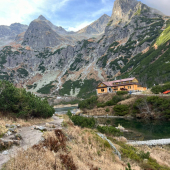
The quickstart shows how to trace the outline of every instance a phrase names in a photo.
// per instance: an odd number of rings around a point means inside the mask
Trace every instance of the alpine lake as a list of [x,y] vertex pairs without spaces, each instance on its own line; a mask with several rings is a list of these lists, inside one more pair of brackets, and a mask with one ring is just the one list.
[[146,140],[161,139],[165,139],[170,138],[170,121],[154,120],[144,120],[132,119],[114,118],[97,118],[97,122],[100,124],[109,125],[116,127],[118,127],[118,125],[120,125],[125,128],[129,132],[123,132],[123,136],[127,138],[129,140],[134,140],[141,141]]
[[[125,128],[129,132],[123,132],[123,136],[127,138],[129,140],[134,140],[141,141],[146,140],[161,139],[165,139],[170,138],[170,121],[154,120],[143,120],[135,119],[117,118],[96,118],[96,120],[98,124],[109,125],[116,127],[118,127],[118,125],[120,125]],[[73,110],[78,108],[75,106],[72,107],[69,107],[55,108],[56,113],[62,114],[66,114],[68,110]]]

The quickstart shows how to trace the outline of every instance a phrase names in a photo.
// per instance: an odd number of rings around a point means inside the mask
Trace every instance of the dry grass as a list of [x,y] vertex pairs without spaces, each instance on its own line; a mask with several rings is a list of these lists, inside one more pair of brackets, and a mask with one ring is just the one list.
[[40,124],[44,124],[53,120],[52,118],[46,119],[40,118],[36,118],[25,120],[26,119],[13,118],[9,116],[6,116],[8,117],[2,115],[1,113],[0,116],[0,126],[6,127],[5,126],[6,124],[10,124],[11,126],[11,124],[16,125],[20,124],[22,127],[31,126],[36,124],[36,125]]
[[[127,162],[120,161],[118,157],[113,154],[112,150],[106,141],[97,136],[96,132],[94,130],[86,129],[82,129],[70,123],[68,116],[64,115],[66,123],[68,124],[68,128],[66,128],[62,131],[51,132],[46,132],[44,135],[45,141],[40,144],[35,146],[31,148],[26,151],[20,151],[16,157],[11,159],[5,166],[3,170],[34,170],[32,169],[41,170],[69,170],[67,169],[74,170],[96,170],[101,169],[108,170],[112,169],[117,170],[125,170]],[[135,165],[131,167],[136,170],[141,170],[138,166]],[[53,147],[55,142],[57,149]],[[57,136],[58,132],[61,133]],[[67,141],[65,137],[65,136],[67,136]]]
[[[106,114],[111,115],[112,115],[113,111],[113,107],[115,106],[107,106],[103,108],[99,108],[95,107],[95,108],[91,110],[85,109],[84,112],[86,115],[92,115],[99,116],[108,115]],[[106,112],[106,108],[109,108],[109,112]]]
[[154,94],[150,91],[152,90],[150,89],[147,90],[142,92],[142,94]]
[[156,146],[151,148],[147,146],[139,146],[141,147],[137,147],[137,149],[142,150],[146,152],[150,152],[150,156],[157,161],[160,165],[170,167],[170,148],[169,148],[166,146],[160,147],[162,146]]
[[98,95],[98,102],[101,103],[105,103],[105,102],[110,100],[114,97],[113,96],[117,95],[113,93],[105,93],[107,94],[102,94]]
[[0,137],[4,135],[7,131],[7,129],[4,125],[0,123]]
[[118,104],[125,105],[133,105],[137,99],[138,98],[133,96],[130,98],[119,102]]

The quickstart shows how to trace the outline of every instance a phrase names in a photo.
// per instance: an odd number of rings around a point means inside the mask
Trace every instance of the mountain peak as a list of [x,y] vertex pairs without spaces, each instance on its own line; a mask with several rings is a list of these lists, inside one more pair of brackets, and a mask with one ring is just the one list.
[[107,15],[108,14],[104,14],[99,18],[104,17],[111,17]]
[[37,18],[40,20],[48,20],[42,15],[41,15]]
[[139,1],[135,0],[115,0],[113,9],[111,18],[112,24],[112,25],[116,24],[120,22],[125,22],[123,23],[130,21],[132,17],[136,15],[140,15],[142,11],[148,11],[144,13],[148,15],[150,15],[156,14],[163,15],[160,11],[153,9],[144,4]]

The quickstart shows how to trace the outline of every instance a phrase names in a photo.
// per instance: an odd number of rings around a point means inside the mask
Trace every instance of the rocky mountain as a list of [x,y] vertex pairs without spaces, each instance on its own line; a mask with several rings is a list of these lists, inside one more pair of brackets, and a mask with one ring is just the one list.
[[12,38],[21,33],[26,31],[28,27],[29,26],[18,23],[15,23],[13,24],[9,25],[11,26],[0,25],[0,38],[8,36]]
[[91,24],[82,29],[77,32],[79,34],[99,34],[104,33],[105,28],[107,25],[110,19],[110,16],[109,16],[105,14],[103,15],[99,18],[99,19],[95,21]]
[[61,38],[55,31],[53,31],[51,27],[43,20],[41,20],[37,19],[37,20],[32,21],[29,26],[26,32],[25,33],[24,38],[22,44],[23,45],[28,46],[34,48],[32,49],[40,50],[45,47],[54,47],[60,44]]
[[59,34],[68,34],[68,33],[65,29],[60,26],[56,26],[52,24],[49,20],[47,20],[44,16],[40,15],[37,20],[40,20],[46,22],[53,30],[54,31]]
[[127,23],[135,16],[138,15],[140,15],[141,11],[145,13],[145,12],[149,14],[150,15],[155,14],[164,15],[161,12],[155,9],[151,8],[144,4],[139,1],[135,0],[116,0],[114,3],[114,5],[111,18],[111,25],[118,24],[116,23],[122,22],[126,24]]
[[0,25],[0,47],[3,46],[4,46],[15,40],[15,39],[17,35],[22,33],[26,31],[28,27],[29,26],[25,25],[19,23],[16,23],[12,24],[10,26]]
[[156,83],[170,81],[170,37],[169,33],[170,27],[170,17],[166,16],[159,12],[135,0],[115,0],[113,9],[113,13],[106,27],[103,35],[98,38],[91,38],[78,41],[72,45],[62,46],[57,44],[65,39],[55,32],[42,18],[33,21],[30,25],[24,36],[24,41],[16,46],[13,45],[4,47],[0,52],[0,65],[1,69],[0,74],[0,79],[5,79],[11,81],[19,87],[25,87],[29,91],[41,94],[55,94],[63,96],[66,95],[77,96],[81,98],[87,97],[95,93],[95,89],[99,81],[105,81],[114,79],[115,77],[119,78],[130,77],[137,77],[143,85],[149,87]]

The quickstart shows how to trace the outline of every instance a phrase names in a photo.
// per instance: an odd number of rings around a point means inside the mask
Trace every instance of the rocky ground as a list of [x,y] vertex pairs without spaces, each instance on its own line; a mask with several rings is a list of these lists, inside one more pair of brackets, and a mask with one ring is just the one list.
[[7,162],[10,158],[11,157],[15,156],[18,150],[23,149],[25,150],[30,147],[38,143],[43,140],[43,131],[51,131],[55,129],[61,129],[61,124],[63,120],[56,116],[53,116],[53,121],[39,125],[35,125],[26,127],[21,127],[21,125],[19,123],[18,125],[6,124],[6,127],[8,130],[4,137],[0,138],[0,151],[3,151],[1,152],[0,153],[0,168],[2,168],[2,165]]

